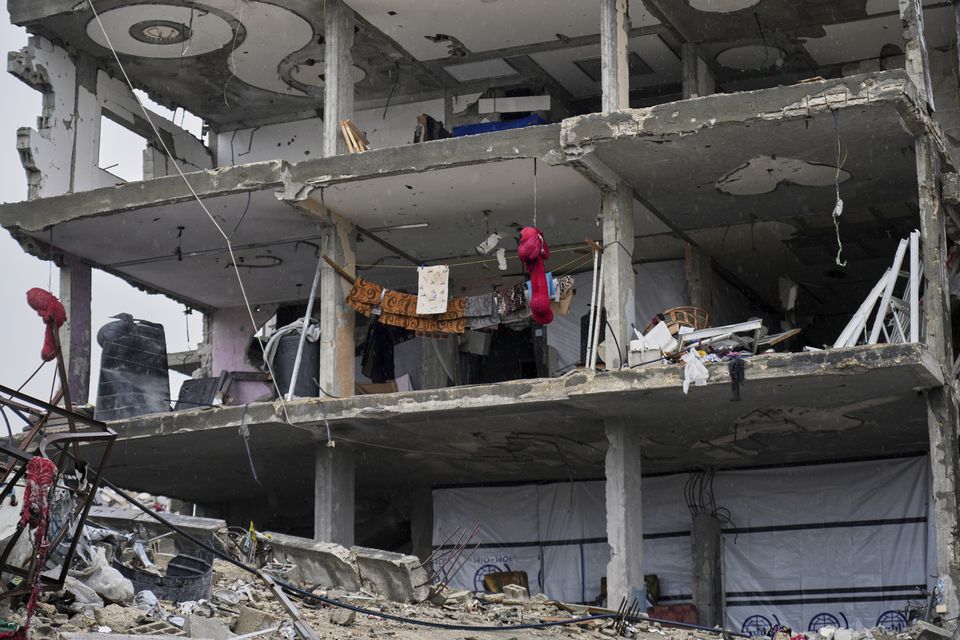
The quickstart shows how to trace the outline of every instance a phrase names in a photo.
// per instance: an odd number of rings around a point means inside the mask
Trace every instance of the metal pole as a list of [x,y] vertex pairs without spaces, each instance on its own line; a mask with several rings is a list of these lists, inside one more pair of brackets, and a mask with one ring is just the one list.
[[593,344],[590,367],[594,371],[596,368],[596,363],[598,355],[597,352],[599,344],[599,336],[602,323],[604,284],[604,267],[605,261],[600,259],[599,284],[595,311],[596,315],[596,321],[594,325]]
[[913,231],[910,235],[910,281],[909,298],[910,320],[910,343],[918,343],[920,340],[919,288],[920,286],[920,281],[923,276],[920,269],[919,246],[919,231]]
[[322,255],[318,260],[306,310],[304,318],[296,357],[290,383],[286,397],[287,402],[292,400],[298,377],[301,364],[302,354],[306,340],[308,323],[312,316],[314,300],[321,275],[321,267],[323,263]]
[[586,367],[590,367],[593,337],[594,317],[594,311],[596,307],[597,281],[598,253],[596,249],[593,249],[593,268],[592,279],[591,298],[589,312],[589,322],[587,338],[587,346],[585,354],[585,361],[584,363]]

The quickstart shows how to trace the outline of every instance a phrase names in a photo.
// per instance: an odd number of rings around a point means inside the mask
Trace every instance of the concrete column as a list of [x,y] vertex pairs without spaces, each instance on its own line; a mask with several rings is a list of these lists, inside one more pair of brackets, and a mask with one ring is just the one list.
[[412,503],[410,520],[411,528],[411,538],[412,548],[411,553],[424,562],[429,558],[433,551],[433,496],[431,487],[422,487],[411,492]]
[[[355,312],[344,303],[351,285],[325,263],[322,268],[319,299],[320,321],[320,369],[318,378],[321,388],[321,396],[350,396],[354,395],[355,349],[355,339],[354,334]],[[349,273],[355,273],[356,238],[349,220],[330,212],[330,221],[323,247],[324,253]]]
[[628,45],[630,22],[627,0],[601,0],[601,64],[602,112],[610,112],[629,108],[629,94]]
[[353,64],[350,50],[353,44],[355,20],[353,11],[341,0],[325,0],[324,6],[325,48],[324,135],[324,156],[328,157],[347,153],[346,145],[341,134],[339,121],[353,118],[354,102]]
[[709,313],[712,313],[712,273],[710,256],[701,248],[687,243],[685,250],[685,275],[687,286],[689,304],[703,309]]
[[957,495],[960,488],[960,465],[957,430],[960,419],[957,403],[956,381],[950,374],[953,365],[949,289],[945,280],[946,232],[940,190],[940,172],[939,159],[932,141],[923,134],[915,140],[918,179],[920,223],[924,278],[923,304],[925,319],[925,345],[942,367],[948,383],[927,393],[928,425],[938,576],[944,587],[943,596],[947,619],[960,615],[960,602],[957,591],[960,580],[960,524]]
[[318,446],[315,456],[314,509],[314,539],[323,542],[331,542],[349,547],[354,545],[355,502],[355,479],[353,453],[343,446],[331,447],[322,444]]
[[710,95],[715,92],[715,81],[707,66],[699,55],[697,43],[682,43],[681,48],[682,80],[683,99],[688,99]]
[[899,0],[899,8],[904,40],[905,66],[908,75],[917,88],[920,94],[926,97],[931,112],[934,108],[934,102],[928,52],[924,36],[924,26],[922,0]]
[[618,370],[621,365],[621,357],[626,360],[632,328],[635,323],[636,306],[635,301],[635,276],[632,265],[634,246],[634,222],[632,190],[622,181],[616,190],[603,194],[603,236],[604,304],[607,321],[604,358],[607,370]]
[[639,427],[617,421],[607,423],[605,427],[608,444],[605,461],[605,487],[607,534],[610,556],[607,568],[607,582],[608,606],[616,608],[623,597],[640,599],[644,591],[643,554],[643,533],[641,490],[641,440]]
[[718,518],[713,515],[704,513],[693,516],[691,544],[693,560],[693,576],[692,587],[693,603],[697,609],[699,624],[711,627],[723,624],[723,610],[724,598],[722,564],[723,553],[721,524]]
[[91,310],[92,292],[91,269],[74,256],[64,256],[60,271],[60,299],[66,310],[68,320],[61,329],[60,337],[66,365],[71,399],[77,406],[89,402],[91,359]]

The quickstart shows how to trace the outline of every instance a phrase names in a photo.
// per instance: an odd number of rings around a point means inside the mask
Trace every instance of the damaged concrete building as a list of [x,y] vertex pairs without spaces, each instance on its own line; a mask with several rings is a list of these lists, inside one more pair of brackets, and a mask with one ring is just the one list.
[[[45,96],[36,127],[16,135],[29,187],[24,202],[0,205],[0,221],[28,253],[57,264],[70,325],[66,346],[74,397],[91,395],[90,269],[100,269],[205,314],[205,341],[196,353],[170,354],[169,367],[193,376],[175,402],[109,423],[119,433],[105,472],[115,484],[196,504],[196,514],[321,541],[411,552],[425,560],[464,530],[477,530],[465,569],[443,577],[460,588],[483,589],[488,572],[525,571],[532,589],[564,601],[613,603],[643,592],[662,609],[692,604],[701,623],[763,634],[773,625],[901,628],[910,602],[933,597],[945,620],[959,616],[957,388],[951,307],[960,193],[956,16],[953,3],[937,0],[287,0],[8,0],[11,21],[32,33],[28,47],[9,55],[9,71]],[[551,323],[534,322],[521,290],[529,278],[512,239],[524,228],[537,228],[553,254],[544,267],[565,289]],[[417,294],[423,267],[449,266],[443,298],[495,305],[478,312],[403,313],[399,328],[377,318],[389,293]],[[144,138],[143,180],[125,182],[97,164],[101,125],[117,123]],[[264,364],[263,345],[280,329],[308,316],[317,324],[306,345],[294,327],[296,362]],[[143,97],[203,119],[202,139],[144,106]],[[696,310],[701,326],[668,327],[676,308]],[[661,318],[674,349],[648,346]],[[701,346],[677,364],[679,345]],[[521,293],[519,305],[504,304],[506,290]]]

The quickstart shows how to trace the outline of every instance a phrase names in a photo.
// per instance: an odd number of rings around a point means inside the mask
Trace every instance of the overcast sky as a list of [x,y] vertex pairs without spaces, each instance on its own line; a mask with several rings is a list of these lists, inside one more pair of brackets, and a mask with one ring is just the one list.
[[[2,317],[3,343],[0,360],[0,383],[17,388],[40,363],[39,355],[43,338],[43,326],[33,310],[26,303],[25,292],[32,287],[47,288],[50,281],[54,293],[59,295],[59,275],[55,266],[51,269],[48,262],[28,256],[5,230],[0,229],[0,298],[4,312]],[[92,314],[94,345],[90,401],[95,401],[100,354],[95,338],[96,331],[114,315],[125,312],[135,317],[162,323],[165,328],[168,352],[195,348],[202,336],[202,316],[196,312],[189,319],[190,324],[188,345],[184,307],[163,296],[144,294],[117,278],[95,270],[93,277],[93,295]],[[4,97],[0,106],[0,202],[14,202],[26,199],[26,178],[15,147],[18,127],[34,127],[41,110],[41,95],[10,74],[2,73],[0,77],[0,92]],[[124,139],[122,132],[105,131],[102,144],[101,165],[106,167],[116,162],[122,163],[111,170],[124,177],[137,179],[139,150]],[[27,36],[24,30],[10,25],[5,1],[0,16],[0,51],[18,50],[26,44]],[[49,363],[37,379],[25,390],[39,396],[48,396],[54,367]],[[182,376],[171,374],[175,392],[179,387]]]

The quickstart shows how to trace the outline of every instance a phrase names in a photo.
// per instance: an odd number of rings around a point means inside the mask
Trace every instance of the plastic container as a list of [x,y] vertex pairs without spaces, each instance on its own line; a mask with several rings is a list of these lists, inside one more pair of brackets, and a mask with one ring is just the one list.
[[135,319],[129,314],[120,314],[117,320],[104,325],[97,334],[97,340],[102,349],[99,384],[94,418],[102,421],[121,420],[148,414],[170,411],[168,364],[163,325]]
[[[313,342],[307,340],[304,344],[297,384],[293,395],[300,397],[319,397],[319,385],[317,379],[319,375],[320,349],[319,341]],[[285,396],[289,388],[292,376],[300,338],[300,332],[286,334],[279,339],[272,365],[279,390]]]
[[133,583],[135,594],[148,589],[159,599],[177,602],[194,601],[210,598],[212,581],[212,563],[198,557],[180,554],[170,560],[164,576],[159,576],[135,567],[129,567],[118,562],[115,563],[116,568]]

